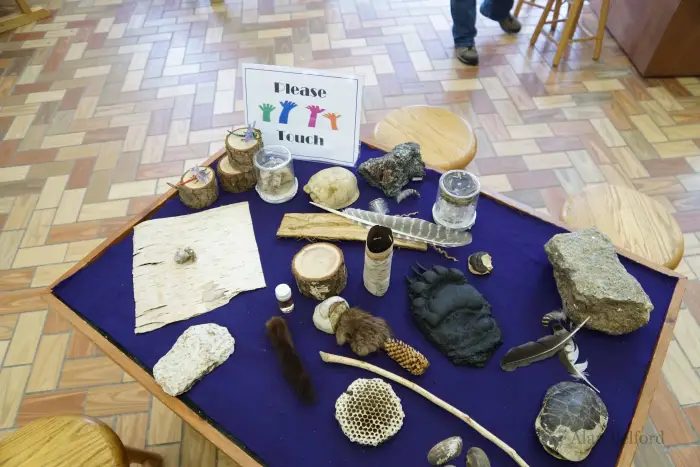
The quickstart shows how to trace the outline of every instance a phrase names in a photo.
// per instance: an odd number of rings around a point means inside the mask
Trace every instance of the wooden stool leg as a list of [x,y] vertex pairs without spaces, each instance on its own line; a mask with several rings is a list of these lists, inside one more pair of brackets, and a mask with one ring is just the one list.
[[158,454],[126,446],[125,447],[129,461],[129,462],[141,464],[142,466],[153,467],[162,467],[162,457]]
[[560,42],[559,43],[553,62],[554,67],[558,66],[564,51],[568,45],[571,38],[572,37],[578,22],[578,16],[582,7],[583,0],[574,0],[574,3],[567,13],[567,18]]
[[610,6],[610,0],[603,0],[602,2],[599,21],[598,28],[596,36],[595,44],[595,48],[593,58],[594,60],[598,60],[600,56],[604,37],[607,18]]
[[560,10],[562,6],[563,0],[556,0],[556,1],[553,12],[552,25],[551,23],[550,30],[552,32],[554,32],[557,26],[557,20],[559,19],[560,11]]
[[530,45],[534,46],[541,32],[549,14],[552,10],[553,6],[555,0],[547,0],[547,3],[544,8],[543,12],[530,41]]
[[514,10],[513,15],[514,17],[518,17],[519,14],[521,9],[524,2],[524,0],[518,0],[518,1]]

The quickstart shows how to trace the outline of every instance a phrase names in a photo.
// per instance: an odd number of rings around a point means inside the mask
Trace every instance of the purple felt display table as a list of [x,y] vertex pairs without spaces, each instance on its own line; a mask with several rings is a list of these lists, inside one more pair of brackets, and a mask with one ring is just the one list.
[[[132,275],[132,232],[110,245],[86,265],[53,287],[53,295],[104,337],[94,334],[93,339],[114,350],[114,345],[148,373],[188,326],[211,322],[226,326],[237,341],[234,355],[179,399],[206,421],[194,425],[227,452],[224,435],[261,464],[276,467],[367,466],[427,466],[426,453],[437,441],[459,434],[467,447],[478,446],[486,451],[495,467],[516,465],[507,455],[452,415],[398,384],[390,383],[401,400],[406,417],[399,433],[384,445],[372,448],[351,443],[342,433],[334,416],[334,402],[354,379],[378,377],[367,371],[321,362],[319,350],[354,357],[348,347],[338,348],[334,337],[318,331],[311,322],[315,301],[302,297],[295,288],[290,266],[293,256],[307,241],[276,238],[276,231],[285,212],[318,212],[302,189],[312,174],[326,166],[320,164],[294,161],[300,189],[294,200],[277,206],[264,203],[254,191],[236,195],[223,192],[214,206],[249,201],[267,288],[241,294],[218,310],[144,334],[134,335],[134,305]],[[571,380],[556,358],[508,373],[501,370],[498,361],[510,347],[541,337],[546,331],[539,322],[543,315],[562,306],[543,245],[564,229],[482,194],[471,245],[448,251],[460,261],[454,264],[433,251],[395,250],[389,292],[382,298],[373,297],[362,287],[363,242],[341,242],[349,277],[343,296],[351,303],[387,319],[398,337],[421,351],[432,364],[423,376],[409,378],[469,415],[516,450],[532,467],[555,467],[569,465],[546,454],[535,436],[534,425],[545,391],[556,382]],[[621,262],[640,282],[655,306],[649,325],[629,335],[614,337],[582,329],[577,338],[582,358],[589,361],[590,379],[599,389],[611,415],[608,429],[587,460],[578,464],[585,467],[613,467],[631,461],[628,432],[644,419],[661,363],[668,343],[667,311],[671,322],[677,311],[683,281],[668,271],[664,273],[623,257]],[[465,269],[468,255],[481,249],[493,255],[494,272],[481,278],[467,273],[469,280],[488,299],[503,330],[504,344],[483,370],[454,366],[421,335],[410,315],[405,276],[416,261],[427,267],[437,264]],[[318,401],[312,408],[301,405],[284,381],[264,331],[264,322],[279,313],[273,289],[279,282],[292,285],[297,306],[292,314],[286,315],[295,343],[316,386]],[[429,172],[424,182],[410,185],[420,190],[422,198],[389,204],[393,214],[419,211],[422,218],[432,220],[431,208],[435,199],[439,173]],[[194,212],[173,197],[152,213],[154,219]],[[194,416],[181,404],[158,392],[143,371],[140,380],[185,418]],[[361,198],[352,206],[366,209],[368,202],[382,194],[359,179]],[[375,355],[366,360],[404,377],[409,375],[385,355]],[[383,154],[363,146],[361,160]],[[256,465],[241,454],[238,459],[243,465]],[[464,465],[464,455],[453,463]],[[115,359],[124,366],[124,354]],[[217,430],[217,439],[207,435]]]

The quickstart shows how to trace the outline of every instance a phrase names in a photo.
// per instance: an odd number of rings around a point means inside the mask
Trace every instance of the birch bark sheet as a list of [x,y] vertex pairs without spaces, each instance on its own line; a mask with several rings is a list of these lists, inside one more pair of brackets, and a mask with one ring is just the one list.
[[[203,314],[228,303],[232,297],[241,292],[262,288],[266,286],[254,233],[248,202],[243,202],[182,216],[144,221],[134,227],[134,238],[133,275],[136,318],[135,333],[145,333],[169,324]],[[173,260],[176,249],[190,247],[195,251],[196,261],[185,264],[178,264]]]

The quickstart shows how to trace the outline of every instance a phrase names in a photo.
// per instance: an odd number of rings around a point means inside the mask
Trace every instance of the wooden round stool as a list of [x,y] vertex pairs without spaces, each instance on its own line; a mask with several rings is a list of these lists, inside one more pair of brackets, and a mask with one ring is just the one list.
[[412,141],[420,145],[423,160],[427,166],[436,170],[443,171],[455,169],[463,169],[474,159],[477,149],[477,142],[475,134],[467,121],[444,108],[428,106],[410,106],[395,110],[386,115],[376,126],[374,130],[374,139],[386,148],[392,148],[399,144]]
[[672,269],[676,268],[682,259],[684,250],[684,240],[679,225],[671,215],[666,212],[662,205],[642,193],[626,187],[605,184],[588,187],[567,199],[562,209],[561,218],[567,225],[574,229],[596,227],[610,238],[615,245],[638,255],[654,263]]
[[161,467],[162,459],[160,455],[124,446],[114,431],[101,421],[87,417],[67,415],[50,417],[36,420],[0,440],[0,466],[9,467],[128,467],[132,462],[150,467]]

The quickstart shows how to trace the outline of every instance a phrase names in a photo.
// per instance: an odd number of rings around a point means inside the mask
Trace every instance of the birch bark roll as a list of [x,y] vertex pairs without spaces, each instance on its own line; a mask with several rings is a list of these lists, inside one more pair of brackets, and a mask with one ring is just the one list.
[[366,289],[375,296],[383,296],[387,291],[389,287],[390,281],[394,239],[391,229],[383,226],[374,225],[370,230],[367,237],[365,253],[365,258],[363,274],[363,281]]

